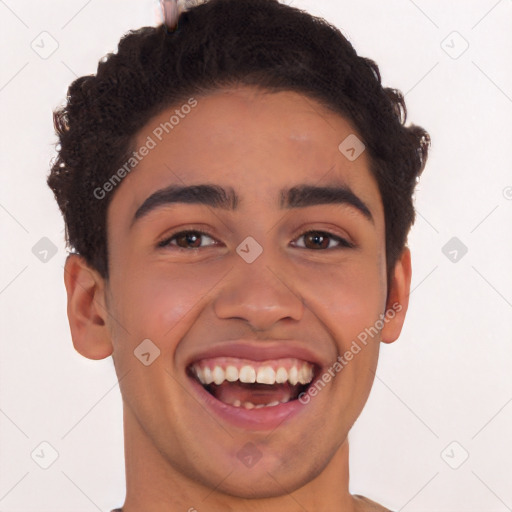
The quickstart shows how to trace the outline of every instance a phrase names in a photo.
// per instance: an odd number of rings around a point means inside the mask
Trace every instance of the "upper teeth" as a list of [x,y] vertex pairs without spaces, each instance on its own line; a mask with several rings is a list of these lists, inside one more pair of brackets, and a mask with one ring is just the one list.
[[218,358],[218,362],[214,359],[202,361],[193,365],[192,368],[195,374],[201,383],[207,385],[213,383],[220,385],[226,380],[229,382],[239,381],[243,383],[261,383],[270,385],[283,383],[287,381],[292,385],[310,383],[313,378],[313,365],[307,362],[289,358],[273,361],[269,361],[258,363],[232,358]]

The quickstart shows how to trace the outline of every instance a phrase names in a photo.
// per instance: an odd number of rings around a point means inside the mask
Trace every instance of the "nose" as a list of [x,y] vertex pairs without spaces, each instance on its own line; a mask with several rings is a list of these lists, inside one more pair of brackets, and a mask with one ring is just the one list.
[[241,319],[247,321],[255,331],[269,330],[275,323],[285,319],[299,321],[302,317],[304,309],[304,302],[288,278],[274,266],[270,268],[265,260],[261,257],[253,263],[249,264],[242,260],[238,261],[233,269],[226,278],[225,284],[222,288],[215,301],[214,308],[217,317],[223,319]]

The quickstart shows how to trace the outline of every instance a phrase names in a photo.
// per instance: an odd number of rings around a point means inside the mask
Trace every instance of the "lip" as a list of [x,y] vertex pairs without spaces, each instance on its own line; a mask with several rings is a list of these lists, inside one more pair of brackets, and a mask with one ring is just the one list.
[[[310,385],[314,383],[320,374],[319,369],[323,368],[322,358],[302,343],[296,340],[286,340],[241,340],[221,342],[210,346],[191,355],[186,361],[186,370],[194,363],[206,358],[225,357],[232,357],[251,360],[259,362],[284,358],[296,358],[312,363],[315,367],[315,375]],[[274,406],[257,409],[247,409],[226,404],[214,397],[193,377],[186,371],[188,379],[198,398],[212,414],[233,425],[244,429],[258,431],[275,429],[286,421],[295,418],[313,405],[314,400],[307,404],[303,404],[298,399]]]
[[313,404],[303,404],[298,400],[294,400],[274,406],[257,409],[247,409],[226,404],[217,399],[203,388],[201,384],[192,377],[188,376],[188,379],[194,391],[197,395],[201,403],[203,403],[208,411],[222,420],[242,429],[255,431],[274,430],[286,421],[303,413]]
[[317,367],[323,367],[322,360],[320,356],[315,353],[301,342],[294,340],[238,340],[232,341],[222,342],[204,349],[192,355],[187,359],[185,367],[187,368],[192,364],[202,359],[220,357],[231,357],[251,360],[259,362],[284,358],[294,358],[303,360],[312,363]]

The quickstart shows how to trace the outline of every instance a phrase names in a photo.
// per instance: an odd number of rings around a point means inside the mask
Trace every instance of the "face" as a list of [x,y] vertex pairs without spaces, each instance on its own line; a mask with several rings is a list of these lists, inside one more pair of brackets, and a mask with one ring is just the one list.
[[[106,321],[125,408],[125,421],[131,423],[148,456],[165,462],[168,468],[202,485],[237,496],[260,497],[281,494],[283,489],[294,490],[315,478],[332,461],[368,398],[377,362],[379,345],[386,329],[399,330],[401,314],[381,321],[391,303],[386,303],[385,225],[381,198],[365,152],[351,162],[337,146],[355,131],[345,119],[328,111],[313,100],[292,92],[266,93],[244,87],[197,98],[193,108],[174,107],[158,114],[138,135],[135,147],[152,146],[136,167],[117,187],[108,211],[107,225],[110,275],[105,290],[108,313]],[[179,109],[179,119],[167,133],[161,126]]]

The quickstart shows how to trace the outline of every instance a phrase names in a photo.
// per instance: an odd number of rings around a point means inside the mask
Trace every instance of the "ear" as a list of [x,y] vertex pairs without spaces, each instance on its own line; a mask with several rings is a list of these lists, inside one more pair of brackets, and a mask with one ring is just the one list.
[[385,313],[384,326],[381,332],[381,340],[385,343],[392,343],[398,338],[402,329],[408,307],[412,272],[410,251],[406,246],[403,250],[395,266],[390,284],[388,282],[389,290]]
[[113,348],[106,320],[108,314],[106,309],[105,292],[105,281],[97,271],[88,266],[83,257],[72,253],[67,258],[64,269],[64,278],[67,295],[67,311],[74,348],[84,357],[95,360],[103,359],[112,354]]

